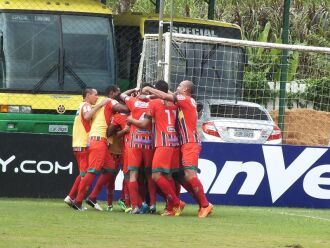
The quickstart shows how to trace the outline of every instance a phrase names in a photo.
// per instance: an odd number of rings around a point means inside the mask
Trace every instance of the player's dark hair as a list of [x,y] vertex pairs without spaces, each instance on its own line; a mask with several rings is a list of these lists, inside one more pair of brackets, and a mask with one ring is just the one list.
[[169,90],[168,84],[163,80],[158,80],[155,84],[155,88],[158,90],[162,91],[166,93],[168,93],[168,88]]
[[145,87],[150,87],[154,88],[152,84],[148,83],[143,83],[140,85],[140,89],[143,89]]
[[119,88],[118,87],[114,85],[112,85],[108,86],[105,90],[105,96],[109,96],[110,92],[115,92],[119,91]]
[[82,97],[84,98],[88,95],[86,94],[92,94],[94,89],[90,87],[85,87],[87,88],[83,89],[82,93]]

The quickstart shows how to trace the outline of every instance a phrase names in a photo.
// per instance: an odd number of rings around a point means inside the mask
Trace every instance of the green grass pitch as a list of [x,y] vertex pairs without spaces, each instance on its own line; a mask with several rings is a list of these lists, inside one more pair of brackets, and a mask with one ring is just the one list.
[[[197,205],[187,205],[181,217],[164,217],[157,215],[133,215],[122,213],[116,205],[113,212],[99,212],[93,209],[82,212],[77,212],[65,205],[62,199],[51,200],[31,199],[16,199],[0,198],[0,247],[32,247],[36,248],[59,247],[84,247],[88,248],[109,247],[119,248],[124,247],[164,247],[168,248],[177,247],[199,248],[214,247],[238,247],[269,248],[273,247],[296,248],[330,248],[330,210],[279,208],[220,206],[215,206],[213,214],[206,219],[197,219]],[[164,207],[160,204],[158,210]]]

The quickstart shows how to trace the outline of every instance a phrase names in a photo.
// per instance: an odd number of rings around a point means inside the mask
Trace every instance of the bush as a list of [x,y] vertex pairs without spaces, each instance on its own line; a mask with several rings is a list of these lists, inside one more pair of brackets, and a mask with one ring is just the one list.
[[306,96],[306,99],[312,102],[313,104],[313,109],[318,110],[330,112],[330,78],[322,78],[320,79],[310,79],[306,80],[306,88],[305,92]]

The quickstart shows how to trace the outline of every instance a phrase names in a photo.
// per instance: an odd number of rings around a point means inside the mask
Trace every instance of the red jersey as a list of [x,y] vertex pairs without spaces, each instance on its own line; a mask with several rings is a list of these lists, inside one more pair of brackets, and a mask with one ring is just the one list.
[[[153,149],[153,140],[152,129],[151,127],[146,129],[140,129],[133,125],[131,125],[130,130],[130,147],[133,148],[138,148]],[[130,111],[133,118],[139,120],[143,119],[147,111],[149,106],[149,102],[142,101],[135,97],[125,97],[125,102]]]
[[179,141],[177,132],[175,127],[176,123],[177,111],[177,106],[173,102],[165,101],[160,99],[156,99],[149,102],[149,110],[148,114],[154,118],[155,126],[155,147],[159,147],[166,146],[174,147],[179,146]]
[[[124,113],[116,113],[116,115],[115,113],[111,122],[113,125],[118,126],[118,125],[122,128],[120,129],[124,129],[126,125],[127,121],[127,119],[128,115]],[[126,133],[123,138],[125,143],[129,141],[129,133]]]
[[179,95],[178,94],[175,98],[175,103],[178,107],[178,116],[180,139],[182,143],[182,144],[189,143],[201,143],[200,138],[197,129],[197,106],[195,100],[189,96]]

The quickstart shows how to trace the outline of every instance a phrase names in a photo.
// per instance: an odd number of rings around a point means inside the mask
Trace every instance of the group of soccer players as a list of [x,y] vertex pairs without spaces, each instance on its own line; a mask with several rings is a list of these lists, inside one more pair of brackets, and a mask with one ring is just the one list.
[[[156,194],[161,195],[167,204],[162,216],[180,216],[186,204],[179,199],[181,185],[192,195],[199,205],[198,217],[204,218],[212,213],[213,206],[206,198],[203,187],[197,176],[198,160],[201,149],[201,144],[197,129],[197,114],[196,103],[191,96],[194,89],[193,83],[187,80],[180,83],[175,93],[168,93],[168,84],[161,79],[153,86],[146,84],[141,85],[140,89],[132,89],[120,94],[119,88],[111,86],[106,89],[106,98],[96,105],[98,91],[89,88],[85,89],[83,95],[84,100],[80,105],[75,119],[73,131],[73,150],[76,157],[80,172],[73,185],[68,196],[63,200],[76,210],[84,210],[82,203],[96,175],[101,174],[92,192],[86,199],[86,203],[97,209],[102,210],[97,201],[97,195],[105,184],[107,188],[108,211],[112,211],[112,199],[116,174],[121,163],[124,175],[123,188],[120,202],[125,210],[133,214],[145,213],[145,201],[149,202],[147,208],[151,214],[156,212]],[[122,141],[118,150],[118,140]]]

